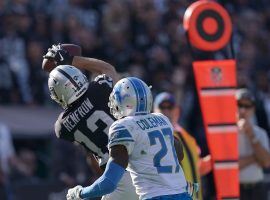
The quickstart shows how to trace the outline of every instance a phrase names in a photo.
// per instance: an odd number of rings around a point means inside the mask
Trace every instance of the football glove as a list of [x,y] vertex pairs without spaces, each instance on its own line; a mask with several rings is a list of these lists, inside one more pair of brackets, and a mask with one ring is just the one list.
[[186,185],[187,193],[192,197],[190,198],[194,198],[195,194],[199,191],[199,183],[197,183],[187,182],[187,187]]
[[52,45],[52,48],[49,48],[47,53],[43,56],[43,58],[48,59],[53,59],[56,63],[57,67],[59,65],[71,65],[73,60],[73,57],[75,56],[70,55],[68,51],[62,48],[61,44],[55,45],[56,44]]
[[66,196],[67,200],[82,200],[80,197],[80,193],[83,188],[82,186],[78,185],[73,188],[69,189],[67,194]]

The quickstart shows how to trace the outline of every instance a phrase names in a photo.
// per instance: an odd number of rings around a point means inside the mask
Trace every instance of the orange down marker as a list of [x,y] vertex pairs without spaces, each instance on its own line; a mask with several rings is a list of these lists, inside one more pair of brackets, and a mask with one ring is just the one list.
[[[238,154],[238,142],[236,120],[237,105],[235,99],[236,83],[236,63],[232,58],[227,60],[214,60],[194,61],[193,66],[197,90],[200,102],[208,146],[212,159],[214,178],[218,200],[224,199],[239,199],[239,177]],[[229,42],[231,37],[232,27],[230,17],[225,9],[217,3],[213,1],[202,0],[194,3],[186,10],[184,18],[184,26],[190,45],[200,51],[204,51],[213,52],[218,51],[225,47]]]

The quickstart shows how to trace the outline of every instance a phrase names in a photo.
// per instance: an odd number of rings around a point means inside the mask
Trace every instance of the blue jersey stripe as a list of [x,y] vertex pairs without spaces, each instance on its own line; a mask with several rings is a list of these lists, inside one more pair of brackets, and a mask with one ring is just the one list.
[[121,129],[123,130],[118,130],[112,133],[111,135],[112,135],[110,139],[110,140],[114,140],[124,138],[132,138],[132,137],[128,130],[126,129]]
[[120,142],[134,142],[134,140],[132,139],[121,139],[117,140],[111,141],[109,143],[109,147],[112,143],[113,144]]
[[112,128],[112,131],[115,131],[126,128],[123,126],[116,126]]
[[112,124],[110,128],[112,129],[118,127],[124,127],[124,126],[117,124],[119,123],[115,123],[113,124]]

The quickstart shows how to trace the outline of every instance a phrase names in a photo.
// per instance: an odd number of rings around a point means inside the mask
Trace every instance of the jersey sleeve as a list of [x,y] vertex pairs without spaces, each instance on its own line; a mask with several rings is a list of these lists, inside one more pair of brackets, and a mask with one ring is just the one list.
[[129,155],[132,153],[134,146],[135,141],[130,132],[123,124],[116,122],[110,127],[109,133],[109,137],[108,148],[111,148],[112,146],[119,145],[123,145],[125,146],[127,150]]
[[89,89],[89,95],[92,96],[94,95],[94,97],[92,100],[92,101],[97,108],[98,109],[107,110],[109,111],[108,105],[109,97],[112,91],[113,85],[113,80],[109,77],[104,74],[96,77],[94,81],[90,82]]
[[72,142],[74,141],[74,139],[73,134],[70,134],[63,125],[61,121],[62,121],[61,119],[63,114],[62,112],[59,117],[55,123],[55,127],[54,125],[56,137],[62,139]]
[[96,84],[103,85],[105,87],[112,89],[113,87],[113,82],[112,78],[106,75],[107,74],[101,74],[103,75],[98,75],[94,80],[93,82],[98,83]]

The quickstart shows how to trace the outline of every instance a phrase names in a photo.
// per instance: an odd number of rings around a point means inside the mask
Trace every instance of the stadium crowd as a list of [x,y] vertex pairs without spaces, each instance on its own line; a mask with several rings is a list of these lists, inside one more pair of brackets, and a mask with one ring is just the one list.
[[[180,123],[194,136],[202,150],[202,155],[207,155],[208,153],[202,122],[195,88],[192,67],[192,58],[182,23],[183,16],[186,9],[193,1],[184,0],[53,0],[0,0],[0,72],[1,76],[0,83],[0,105],[55,106],[50,99],[47,84],[47,75],[41,68],[42,56],[53,43],[73,43],[82,46],[83,56],[99,58],[114,65],[119,73],[139,77],[152,86],[154,94],[164,91],[173,92],[182,108]],[[258,125],[266,130],[270,137],[270,72],[269,68],[270,62],[270,2],[266,0],[218,0],[229,11],[233,24],[233,34],[232,41],[234,52],[237,62],[237,77],[239,87],[246,87],[253,91],[256,98],[256,115]],[[71,178],[62,173],[60,177],[71,185]],[[222,54],[216,52],[215,59],[223,58]],[[34,161],[35,156],[27,152]],[[76,176],[82,177],[78,172]]]

